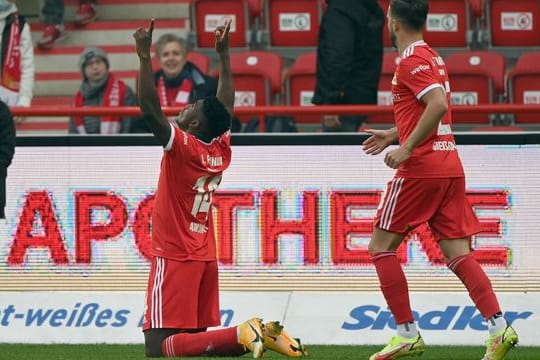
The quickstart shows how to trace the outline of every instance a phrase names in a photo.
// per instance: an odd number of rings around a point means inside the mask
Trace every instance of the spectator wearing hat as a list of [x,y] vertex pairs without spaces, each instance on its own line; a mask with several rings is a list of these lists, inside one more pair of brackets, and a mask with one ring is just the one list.
[[[40,38],[37,42],[38,47],[42,49],[48,49],[53,47],[58,42],[66,38],[67,34],[64,24],[64,13],[65,7],[64,0],[44,0],[44,5],[42,9],[42,14],[45,20],[46,25]],[[79,6],[76,12],[74,22],[78,26],[83,26],[93,22],[96,18],[96,0],[79,0]]]
[[[132,106],[136,105],[136,99],[134,93],[131,88],[122,81],[115,78],[113,74],[109,71],[109,61],[107,55],[102,49],[89,47],[82,51],[79,63],[83,77],[83,81],[78,92],[76,94],[73,102],[75,107],[90,106],[116,107],[123,106]],[[75,116],[70,119],[69,128],[69,133],[88,134],[102,134],[129,133],[132,118],[127,116],[103,116],[99,117],[95,116]]]
[[[0,76],[0,99],[9,106],[22,106],[26,107],[30,106],[33,95],[35,66],[34,65],[34,56],[30,28],[24,17],[20,16],[17,8],[13,0],[0,0],[0,23],[1,41]],[[21,118],[16,118],[17,123],[23,120]]]

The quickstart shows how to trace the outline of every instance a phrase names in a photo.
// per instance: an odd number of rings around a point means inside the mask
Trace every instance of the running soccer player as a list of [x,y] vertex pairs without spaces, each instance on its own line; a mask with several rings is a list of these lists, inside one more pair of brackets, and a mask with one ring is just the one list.
[[163,147],[164,151],[152,218],[152,261],[147,290],[145,315],[143,325],[146,357],[178,357],[203,355],[239,356],[251,351],[254,358],[260,358],[266,349],[274,350],[284,355],[298,357],[306,353],[299,339],[290,338],[278,322],[262,323],[261,319],[253,318],[235,327],[206,332],[206,328],[220,325],[218,270],[211,206],[213,193],[220,184],[223,171],[227,169],[231,161],[230,129],[234,100],[234,91],[229,54],[229,35],[231,19],[215,30],[215,47],[220,59],[219,78],[217,96],[205,98],[185,107],[173,123],[169,123],[162,111],[158,94],[152,77],[151,54],[152,35],[154,24],[153,19],[148,29],[138,28],[134,34],[140,65],[138,98],[145,122]]
[[384,160],[387,166],[397,170],[395,176],[388,184],[374,221],[374,231],[368,248],[377,272],[382,292],[397,324],[397,333],[385,348],[371,356],[371,360],[393,359],[422,354],[425,348],[425,344],[416,327],[410,305],[407,281],[395,251],[410,230],[423,223],[428,222],[446,259],[448,267],[456,274],[466,287],[473,302],[488,323],[489,333],[484,360],[501,360],[518,341],[517,334],[504,318],[488,277],[471,253],[470,237],[480,231],[479,222],[466,197],[464,173],[451,130],[450,88],[447,70],[441,56],[423,41],[422,32],[428,14],[428,0],[391,0],[387,14],[390,36],[401,57],[392,81],[392,92],[396,127],[386,130],[368,130],[372,134],[362,145],[367,154],[376,155],[395,141],[399,139],[399,147],[386,153]]

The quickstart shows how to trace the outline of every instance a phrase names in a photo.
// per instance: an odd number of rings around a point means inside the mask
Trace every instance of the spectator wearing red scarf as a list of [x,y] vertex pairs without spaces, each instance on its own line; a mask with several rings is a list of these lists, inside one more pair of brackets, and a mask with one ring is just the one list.
[[[92,106],[117,107],[120,106],[132,106],[136,105],[136,100],[132,89],[121,80],[116,78],[109,70],[109,61],[106,53],[101,48],[87,48],[82,52],[79,64],[84,79],[79,90],[76,94],[73,102],[75,107]],[[132,119],[128,116],[104,116],[100,117],[92,116],[75,116],[70,119],[69,129],[69,133],[88,134],[104,134],[127,133],[129,132]]]
[[[34,56],[30,28],[24,18],[18,14],[18,9],[12,0],[0,0],[0,26],[1,36],[0,41],[1,45],[0,68],[0,99],[9,106],[22,106],[26,107],[30,106],[33,94],[34,80]],[[17,118],[17,122],[22,121],[22,118]]]

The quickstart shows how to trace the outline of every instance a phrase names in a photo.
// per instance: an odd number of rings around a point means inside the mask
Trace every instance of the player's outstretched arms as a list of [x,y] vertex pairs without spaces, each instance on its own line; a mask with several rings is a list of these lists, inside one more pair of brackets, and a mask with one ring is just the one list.
[[219,68],[219,76],[217,92],[217,97],[224,105],[228,111],[232,114],[234,105],[234,87],[232,73],[230,64],[229,47],[230,28],[232,19],[228,19],[224,26],[217,27],[215,31],[215,48],[220,57]]
[[397,140],[397,129],[398,128],[394,127],[389,129],[384,130],[368,129],[364,131],[372,135],[363,142],[363,150],[366,154],[371,155],[376,155],[380,153],[387,147]]
[[151,56],[152,33],[154,26],[154,19],[152,19],[148,29],[142,28],[138,28],[133,35],[136,43],[136,49],[140,64],[138,87],[138,102],[142,112],[144,120],[162,145],[166,146],[170,138],[172,129],[162,111],[157,90],[154,84],[152,73]]

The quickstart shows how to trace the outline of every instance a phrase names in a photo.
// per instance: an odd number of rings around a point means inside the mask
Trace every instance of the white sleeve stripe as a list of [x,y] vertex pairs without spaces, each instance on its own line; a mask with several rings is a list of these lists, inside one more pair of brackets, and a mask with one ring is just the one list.
[[172,147],[173,142],[175,135],[175,129],[173,125],[171,124],[169,124],[171,128],[171,134],[168,142],[164,148],[164,151],[170,151]]
[[436,83],[428,86],[418,93],[416,96],[416,97],[419,101],[425,94],[433,89],[438,87],[442,88],[442,85],[438,83]]

